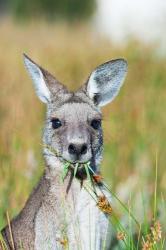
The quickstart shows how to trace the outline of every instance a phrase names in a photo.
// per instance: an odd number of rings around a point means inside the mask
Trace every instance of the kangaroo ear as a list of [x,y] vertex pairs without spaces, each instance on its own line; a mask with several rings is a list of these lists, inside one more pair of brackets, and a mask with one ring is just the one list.
[[117,95],[122,85],[127,73],[127,62],[123,59],[115,59],[117,60],[112,60],[105,63],[99,66],[94,70],[90,76],[86,86],[86,91],[89,97],[93,100],[96,105],[100,107],[105,105],[112,101]]
[[67,91],[67,89],[60,83],[47,71],[41,67],[29,58],[27,55],[23,54],[24,56],[24,62],[27,69],[33,81],[36,93],[39,98],[42,102],[46,103],[50,102],[52,94],[53,95],[55,95],[61,91]]

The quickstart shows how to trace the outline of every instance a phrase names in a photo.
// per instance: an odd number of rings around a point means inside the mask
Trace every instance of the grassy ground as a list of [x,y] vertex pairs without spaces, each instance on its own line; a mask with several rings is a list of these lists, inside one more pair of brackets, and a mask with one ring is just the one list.
[[[164,232],[165,209],[166,171],[165,165],[166,159],[166,117],[165,113],[166,107],[166,59],[160,58],[156,55],[153,48],[146,47],[136,42],[132,42],[125,48],[116,48],[108,41],[96,35],[83,25],[76,25],[72,27],[64,25],[50,25],[43,23],[15,24],[10,20],[0,20],[0,85],[1,89],[0,108],[0,121],[1,125],[0,134],[0,229],[6,222],[6,210],[12,217],[20,210],[40,175],[44,164],[42,159],[40,141],[45,111],[44,105],[40,103],[34,93],[31,81],[24,68],[22,60],[22,53],[25,52],[51,72],[71,89],[75,89],[81,85],[95,66],[113,58],[123,57],[127,59],[129,64],[128,76],[119,96],[112,104],[103,109],[104,115],[104,123],[105,147],[102,168],[104,177],[122,201],[131,206],[136,216],[141,220],[151,220],[155,210],[163,223],[162,227]],[[154,198],[155,188],[155,183],[157,183],[156,199]],[[157,166],[157,182],[155,182]],[[145,210],[140,214],[141,207]],[[156,201],[157,206],[153,205]]]

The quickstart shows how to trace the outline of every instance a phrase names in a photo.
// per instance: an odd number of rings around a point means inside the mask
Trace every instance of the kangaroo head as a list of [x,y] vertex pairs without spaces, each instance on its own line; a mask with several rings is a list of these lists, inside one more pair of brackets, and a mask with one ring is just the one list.
[[[91,74],[86,83],[83,87],[75,92],[71,92],[47,71],[38,65],[25,55],[24,56],[24,61],[27,69],[33,81],[36,92],[41,101],[47,104],[47,115],[43,138],[43,143],[57,152],[64,159],[72,163],[77,163],[75,162],[84,163],[90,161],[93,167],[96,168],[100,162],[103,142],[102,127],[102,117],[100,108],[113,100],[118,93],[124,81],[127,71],[127,62],[123,59],[118,59],[107,62],[97,67]],[[48,147],[44,152],[47,163],[54,165],[54,161],[56,157]]]

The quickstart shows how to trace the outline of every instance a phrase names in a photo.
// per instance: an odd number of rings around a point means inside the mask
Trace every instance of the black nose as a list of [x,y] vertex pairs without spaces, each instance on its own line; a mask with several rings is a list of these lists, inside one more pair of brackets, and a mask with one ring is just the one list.
[[69,155],[70,154],[75,155],[79,156],[77,155],[82,155],[87,153],[87,145],[85,144],[70,144],[68,148]]

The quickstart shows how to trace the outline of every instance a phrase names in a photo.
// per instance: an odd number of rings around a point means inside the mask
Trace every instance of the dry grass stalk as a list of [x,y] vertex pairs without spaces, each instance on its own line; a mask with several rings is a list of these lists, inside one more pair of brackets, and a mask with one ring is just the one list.
[[13,236],[11,227],[10,220],[9,216],[8,211],[6,213],[8,226],[9,226],[10,240],[11,240],[12,250],[15,250]]

